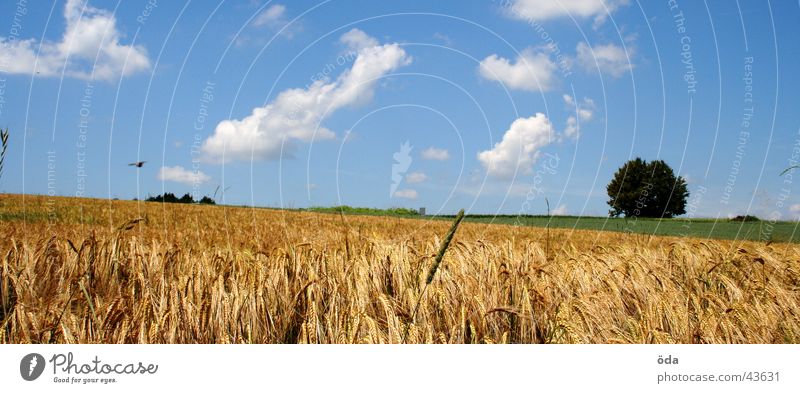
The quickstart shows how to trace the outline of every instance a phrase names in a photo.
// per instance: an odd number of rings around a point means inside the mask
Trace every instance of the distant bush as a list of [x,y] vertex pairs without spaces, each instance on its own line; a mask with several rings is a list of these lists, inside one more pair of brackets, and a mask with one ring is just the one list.
[[386,210],[389,214],[402,215],[419,215],[419,211],[414,209],[404,208],[391,208]]
[[179,198],[172,193],[165,193],[162,195],[153,196],[146,198],[146,202],[154,202],[175,203],[192,204],[196,203],[203,204],[214,205],[215,201],[209,197],[205,196],[198,201],[195,201],[192,196],[188,192]]
[[752,215],[739,215],[730,219],[731,221],[746,222],[760,221],[761,220],[757,217]]
[[187,193],[178,200],[178,203],[195,203],[195,202],[193,198],[190,194]]
[[202,204],[214,205],[216,204],[214,200],[206,196],[203,196],[199,202],[197,203]]
[[159,195],[146,198],[145,201],[150,202],[158,202],[177,203],[178,201],[174,194],[170,193],[164,193],[163,195]]

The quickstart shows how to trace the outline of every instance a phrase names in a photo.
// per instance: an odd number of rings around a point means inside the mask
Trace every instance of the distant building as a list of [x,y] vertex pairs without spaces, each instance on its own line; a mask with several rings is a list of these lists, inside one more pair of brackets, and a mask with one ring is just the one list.
[[420,207],[419,210],[419,215],[424,216],[426,215],[426,208],[424,207]]

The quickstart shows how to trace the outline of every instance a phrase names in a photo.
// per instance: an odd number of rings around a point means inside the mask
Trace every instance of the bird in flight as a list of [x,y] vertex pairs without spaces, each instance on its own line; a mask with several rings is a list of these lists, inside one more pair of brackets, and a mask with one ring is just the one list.
[[146,161],[140,161],[136,162],[127,164],[130,166],[134,166],[138,168],[140,168],[144,165]]

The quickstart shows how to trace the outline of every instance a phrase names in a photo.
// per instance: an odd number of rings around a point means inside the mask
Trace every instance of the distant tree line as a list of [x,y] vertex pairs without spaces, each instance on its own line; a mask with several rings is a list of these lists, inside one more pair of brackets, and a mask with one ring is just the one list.
[[731,221],[748,222],[759,221],[761,220],[757,217],[752,215],[738,215],[730,219]]
[[414,209],[396,207],[394,208],[382,209],[362,207],[353,207],[345,205],[339,205],[341,206],[323,207],[310,207],[304,210],[315,212],[332,213],[356,214],[375,215],[388,215],[411,216],[419,215],[418,211]]
[[163,195],[151,196],[145,199],[149,202],[180,203],[191,204],[195,203],[211,205],[216,205],[215,201],[207,196],[203,196],[198,202],[194,200],[191,194],[187,193],[180,198],[176,197],[173,193],[164,193]]

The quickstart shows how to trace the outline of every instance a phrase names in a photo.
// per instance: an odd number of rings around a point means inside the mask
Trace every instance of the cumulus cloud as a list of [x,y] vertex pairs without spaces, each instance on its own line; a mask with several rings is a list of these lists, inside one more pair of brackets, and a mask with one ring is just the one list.
[[495,54],[489,56],[480,62],[479,69],[480,75],[486,79],[500,82],[512,89],[532,91],[549,91],[556,82],[557,65],[551,60],[550,56],[544,49],[538,50],[527,48],[513,61],[500,57]]
[[568,138],[577,139],[579,136],[579,125],[577,120],[575,116],[569,116],[567,119],[567,124],[564,132],[564,136]]
[[450,157],[449,151],[445,149],[441,149],[433,147],[430,147],[422,151],[421,157],[426,160],[430,160],[443,161],[448,160]]
[[285,24],[285,17],[286,7],[281,4],[275,4],[265,9],[253,20],[252,24],[257,27],[277,27]]
[[568,209],[566,205],[562,204],[555,208],[551,213],[551,215],[556,216],[563,216],[568,214]]
[[368,35],[364,32],[356,28],[354,28],[349,31],[340,37],[340,42],[346,45],[350,50],[354,51],[358,51],[367,48],[378,46],[379,42],[374,38]]
[[164,165],[159,171],[157,175],[158,180],[165,181],[169,181],[192,185],[206,183],[211,180],[211,177],[200,171],[194,171],[188,170],[180,166],[169,167]]
[[538,157],[540,149],[555,140],[555,132],[549,119],[542,112],[527,118],[520,118],[514,121],[504,135],[501,141],[495,144],[491,150],[483,151],[478,153],[478,159],[487,171],[489,176],[505,179],[511,178],[518,172],[524,174],[530,174],[534,163]]
[[412,184],[425,182],[428,178],[428,177],[425,173],[421,172],[412,172],[407,174],[405,179],[407,183]]
[[578,104],[573,96],[564,93],[563,98],[564,102],[569,109],[574,110],[577,116],[583,121],[587,121],[592,119],[594,111],[596,106],[593,100],[589,98],[584,98],[580,104]]
[[[279,34],[286,39],[292,39],[296,34],[303,30],[303,25],[296,21],[290,24],[287,16],[287,9],[285,5],[279,4],[274,4],[265,9],[254,18],[250,24],[254,29],[268,29],[272,31],[280,31]],[[247,44],[252,44],[258,46],[262,46],[268,41],[270,37],[261,33],[261,31],[251,31],[238,37],[235,43],[239,46],[243,46]]]
[[632,69],[633,65],[628,58],[633,56],[633,50],[629,47],[627,54],[625,49],[612,43],[604,45],[596,45],[592,47],[582,41],[577,45],[576,52],[576,58],[579,65],[588,72],[599,71],[601,74],[613,77],[620,77]]
[[48,41],[38,42],[34,39],[17,40],[9,37],[0,37],[0,64],[6,64],[2,71],[12,74],[36,74],[41,77],[64,76],[85,79],[113,80],[122,76],[128,76],[150,68],[150,62],[145,48],[139,45],[124,45],[119,42],[122,35],[117,28],[115,17],[110,12],[89,6],[85,0],[68,0],[64,8],[65,30],[60,40],[56,42]]
[[293,144],[298,141],[307,142],[335,137],[334,132],[322,126],[321,122],[341,108],[357,105],[371,100],[378,80],[398,67],[409,64],[412,60],[399,45],[395,43],[360,48],[351,68],[345,71],[335,80],[325,78],[317,80],[305,88],[296,88],[283,91],[275,99],[264,106],[254,108],[250,115],[240,120],[236,119],[222,121],[216,127],[213,135],[205,140],[201,148],[204,159],[217,162],[234,160],[269,159],[279,159],[282,150],[291,151]]
[[400,198],[413,200],[417,199],[418,195],[417,191],[413,189],[401,189],[394,192],[394,196]]
[[794,204],[789,207],[789,209],[790,211],[796,219],[800,219],[800,204]]
[[595,106],[594,101],[585,97],[581,103],[577,103],[572,95],[564,94],[563,99],[567,107],[574,112],[574,115],[570,115],[567,119],[567,124],[563,135],[567,138],[577,139],[579,137],[581,124],[592,119],[594,114]]
[[593,18],[596,24],[602,23],[608,16],[611,13],[621,6],[628,4],[630,0],[510,0],[510,6],[508,10],[508,15],[514,18],[524,20],[531,20],[539,22],[552,19],[571,17],[578,19]]

